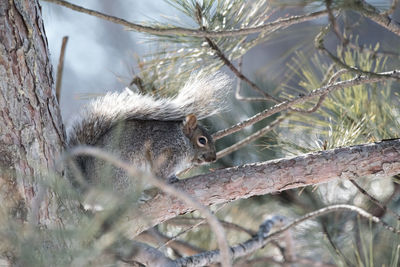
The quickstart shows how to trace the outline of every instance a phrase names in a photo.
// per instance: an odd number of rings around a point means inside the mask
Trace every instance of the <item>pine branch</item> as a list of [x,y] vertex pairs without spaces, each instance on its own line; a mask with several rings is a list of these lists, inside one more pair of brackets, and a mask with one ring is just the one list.
[[282,28],[321,17],[327,15],[325,10],[307,14],[298,16],[292,16],[288,18],[278,19],[275,21],[259,26],[240,29],[236,29],[219,31],[206,31],[183,28],[179,27],[165,28],[161,28],[146,26],[130,22],[120,18],[89,9],[61,0],[43,0],[41,1],[49,2],[63,6],[73,10],[103,19],[124,26],[129,30],[157,35],[181,35],[197,37],[229,37],[246,35],[274,30],[277,26]]
[[257,114],[250,118],[226,129],[217,132],[213,134],[213,139],[216,140],[236,132],[244,128],[260,121],[270,116],[279,112],[287,110],[293,106],[299,104],[301,104],[318,96],[323,96],[321,95],[327,94],[336,90],[358,85],[374,83],[388,80],[389,79],[393,79],[397,80],[400,79],[400,70],[392,70],[394,71],[379,73],[379,77],[370,77],[366,75],[358,75],[351,79],[330,84],[314,90],[308,94],[304,96],[300,96],[291,100],[286,101],[278,104]]

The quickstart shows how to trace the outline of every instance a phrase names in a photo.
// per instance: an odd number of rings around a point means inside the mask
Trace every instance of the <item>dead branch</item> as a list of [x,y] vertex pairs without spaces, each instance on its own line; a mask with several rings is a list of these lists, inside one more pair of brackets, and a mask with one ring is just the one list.
[[64,36],[62,40],[62,44],[60,53],[58,65],[57,67],[56,84],[55,91],[56,89],[56,98],[59,104],[60,102],[60,97],[61,89],[62,79],[64,64],[64,60],[66,47],[68,39],[68,36]]

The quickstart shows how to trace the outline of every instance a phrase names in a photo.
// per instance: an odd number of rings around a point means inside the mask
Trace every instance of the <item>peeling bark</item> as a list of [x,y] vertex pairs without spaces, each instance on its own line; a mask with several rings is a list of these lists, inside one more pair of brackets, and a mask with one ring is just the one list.
[[[344,180],[367,176],[376,177],[385,177],[400,174],[400,139],[394,139],[380,142],[311,153],[295,157],[274,160],[266,162],[256,163],[225,169],[179,181],[175,184],[177,188],[188,193],[205,205],[210,205],[224,203],[239,199],[281,191],[294,188],[323,183],[340,179]],[[126,219],[129,225],[129,233],[134,236],[151,227],[178,215],[193,211],[194,210],[176,199],[161,192],[140,207],[140,218],[136,214]]]
[[[32,222],[45,225],[54,219],[50,210],[51,199],[46,197],[46,192],[42,192],[38,183],[38,179],[49,174],[49,170],[53,171],[62,149],[65,136],[58,104],[55,98],[53,87],[52,67],[49,60],[48,46],[41,15],[41,9],[37,0],[7,0],[0,3],[0,141],[0,186],[0,192],[1,200],[7,201],[7,206],[19,214],[18,217],[23,221],[30,219]],[[7,190],[12,190],[12,199],[8,198]],[[44,204],[37,204],[44,199]]]

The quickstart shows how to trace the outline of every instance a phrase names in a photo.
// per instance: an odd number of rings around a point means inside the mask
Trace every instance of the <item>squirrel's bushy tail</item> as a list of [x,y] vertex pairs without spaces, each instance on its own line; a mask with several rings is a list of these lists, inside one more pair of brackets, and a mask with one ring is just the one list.
[[213,115],[227,108],[226,102],[230,89],[230,80],[227,75],[219,72],[211,75],[206,75],[203,71],[191,76],[183,88],[179,91],[178,95],[172,98],[158,98],[148,95],[141,94],[133,92],[128,89],[121,93],[108,93],[104,96],[97,99],[86,105],[79,116],[75,118],[67,131],[68,135],[68,146],[83,144],[91,145],[95,143],[98,139],[101,136],[114,125],[120,121],[132,119],[143,120],[155,120],[168,121],[183,120],[189,114],[194,114],[200,119]]

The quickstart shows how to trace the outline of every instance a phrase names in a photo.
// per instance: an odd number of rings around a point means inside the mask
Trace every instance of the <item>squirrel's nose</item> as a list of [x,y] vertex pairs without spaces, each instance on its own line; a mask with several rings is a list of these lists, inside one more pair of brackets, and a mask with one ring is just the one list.
[[212,162],[216,161],[216,153],[214,152],[209,152],[211,153],[207,153],[204,157],[204,159],[208,162]]

